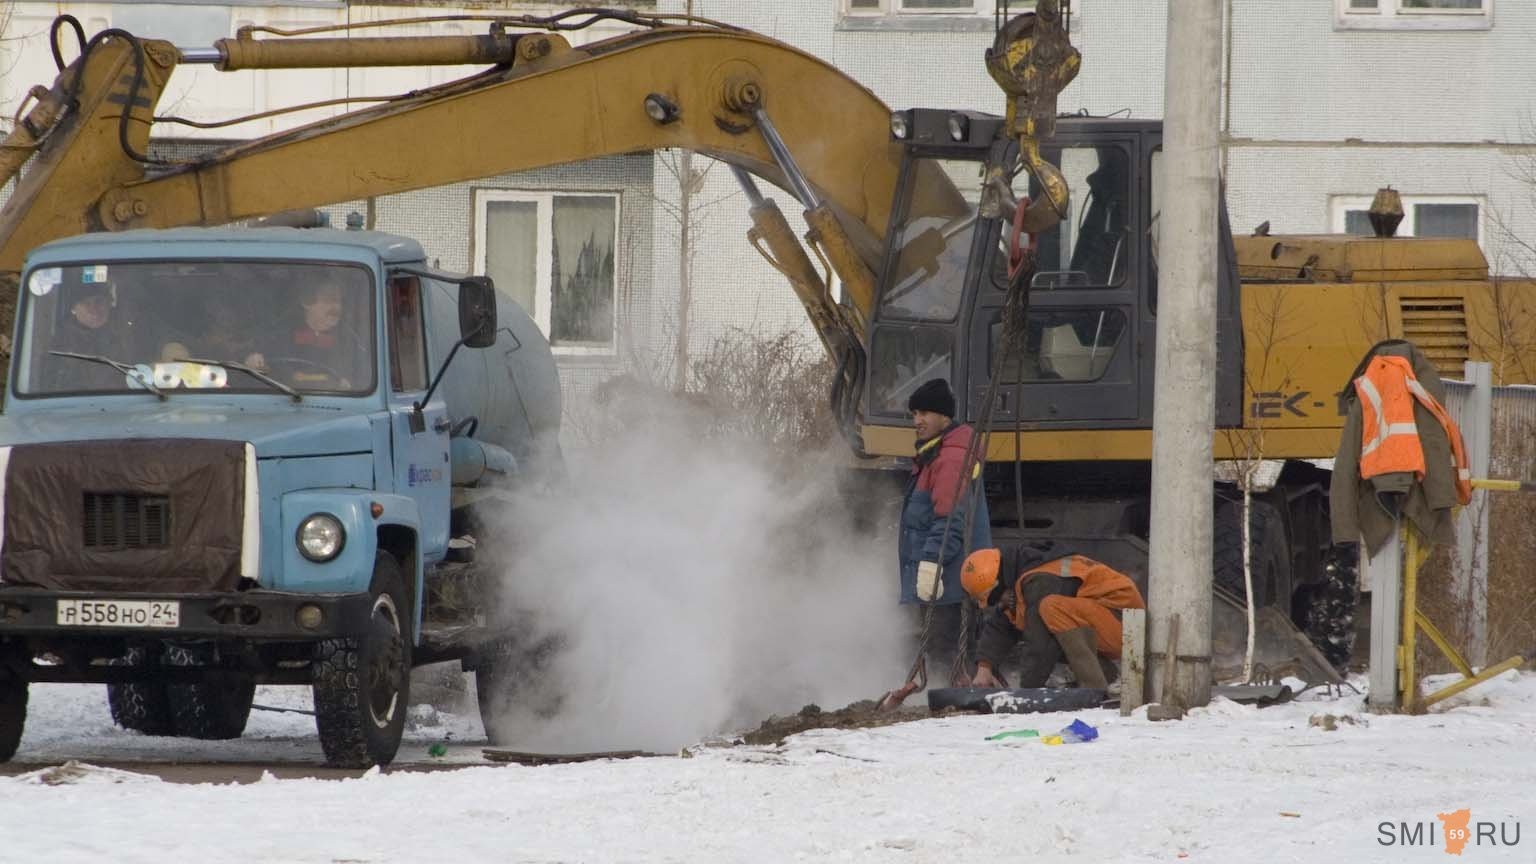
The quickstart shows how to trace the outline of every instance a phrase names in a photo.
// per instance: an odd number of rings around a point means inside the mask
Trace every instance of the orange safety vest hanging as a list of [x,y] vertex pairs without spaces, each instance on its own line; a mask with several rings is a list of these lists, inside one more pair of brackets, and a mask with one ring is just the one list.
[[1454,483],[1459,504],[1466,505],[1471,501],[1471,478],[1469,464],[1459,427],[1446,410],[1418,381],[1408,360],[1402,357],[1378,355],[1372,359],[1365,372],[1353,382],[1362,407],[1362,438],[1360,458],[1360,476],[1366,479],[1385,474],[1412,471],[1421,481],[1425,475],[1425,462],[1413,410],[1414,402],[1420,404],[1436,418],[1449,440],[1454,463]]

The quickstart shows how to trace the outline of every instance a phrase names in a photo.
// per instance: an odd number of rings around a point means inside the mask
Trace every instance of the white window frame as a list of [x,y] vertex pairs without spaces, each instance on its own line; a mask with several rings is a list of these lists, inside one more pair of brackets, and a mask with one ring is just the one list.
[[1403,0],[1379,0],[1377,9],[1351,8],[1351,0],[1335,0],[1336,14],[1336,29],[1347,30],[1365,29],[1378,30],[1486,30],[1492,28],[1494,0],[1482,0],[1482,9],[1425,9],[1405,8]]
[[[879,0],[879,7],[874,9],[853,7],[852,0],[842,0],[842,10],[844,15],[856,18],[922,16],[992,16],[995,8],[992,0],[971,0],[972,5],[971,9],[937,9],[909,8],[905,5],[911,0]],[[1016,12],[1029,11],[1034,6],[1025,0],[1016,3]]]
[[[1397,236],[1408,237],[1416,236],[1416,230],[1414,206],[1420,204],[1471,204],[1478,206],[1477,227],[1477,242],[1482,246],[1486,235],[1487,201],[1484,196],[1466,195],[1400,194],[1405,216],[1397,231]],[[1329,204],[1330,214],[1330,230],[1336,234],[1344,234],[1347,211],[1369,210],[1375,195],[1344,194],[1330,196]]]
[[[567,190],[475,189],[474,194],[474,273],[486,275],[486,222],[487,204],[494,202],[520,202],[536,204],[537,235],[535,239],[535,308],[531,313],[534,321],[546,338],[551,340],[551,350],[556,355],[568,356],[615,357],[618,353],[619,325],[619,286],[621,282],[621,269],[629,263],[622,260],[619,239],[622,223],[622,194],[617,191]],[[601,198],[611,200],[614,206],[615,232],[613,247],[615,280],[613,303],[612,339],[608,345],[557,345],[550,336],[553,293],[551,274],[553,259],[553,200],[558,197]]]

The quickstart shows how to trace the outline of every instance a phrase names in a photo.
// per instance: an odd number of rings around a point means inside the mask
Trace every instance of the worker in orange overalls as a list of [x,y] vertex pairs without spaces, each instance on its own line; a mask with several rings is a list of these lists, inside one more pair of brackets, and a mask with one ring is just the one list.
[[1122,628],[1120,618],[1122,610],[1146,608],[1143,598],[1131,578],[1102,563],[1082,555],[1066,554],[1049,541],[1006,549],[981,549],[968,556],[961,569],[962,587],[983,609],[978,667],[973,686],[1004,686],[998,670],[1017,644],[1022,651],[1019,687],[1042,687],[1063,655],[1079,687],[1105,689],[1116,671],[1113,662],[1121,653]]

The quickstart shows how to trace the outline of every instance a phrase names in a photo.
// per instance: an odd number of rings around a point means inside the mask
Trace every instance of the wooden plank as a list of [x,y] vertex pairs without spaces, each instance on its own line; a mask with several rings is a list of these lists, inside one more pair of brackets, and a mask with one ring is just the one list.
[[1166,697],[1170,690],[1176,689],[1173,684],[1176,671],[1179,639],[1180,617],[1178,613],[1172,613],[1169,621],[1166,651],[1163,659],[1164,665],[1162,678],[1157,696],[1160,703],[1167,702]]
[[1127,716],[1146,702],[1145,681],[1145,641],[1146,613],[1144,609],[1126,609],[1122,615],[1121,697],[1120,712],[1122,716]]
[[567,764],[608,759],[622,759],[660,757],[667,754],[636,750],[559,754],[537,753],[486,748],[482,751],[485,758],[491,761],[527,765]]
[[1154,721],[1181,720],[1185,715],[1185,706],[1179,703],[1178,699],[1168,699],[1170,691],[1176,689],[1172,683],[1176,674],[1179,639],[1180,617],[1177,612],[1170,616],[1168,627],[1168,636],[1161,679],[1158,683],[1157,703],[1149,706],[1147,714],[1148,719]]

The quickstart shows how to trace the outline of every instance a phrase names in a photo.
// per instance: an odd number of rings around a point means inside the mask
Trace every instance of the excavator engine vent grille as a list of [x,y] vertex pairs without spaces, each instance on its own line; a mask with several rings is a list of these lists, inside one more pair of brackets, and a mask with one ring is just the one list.
[[1461,379],[1464,374],[1464,364],[1469,358],[1469,340],[1465,304],[1463,298],[1399,298],[1402,327],[1402,338],[1414,343],[1436,367],[1440,375],[1446,378]]

